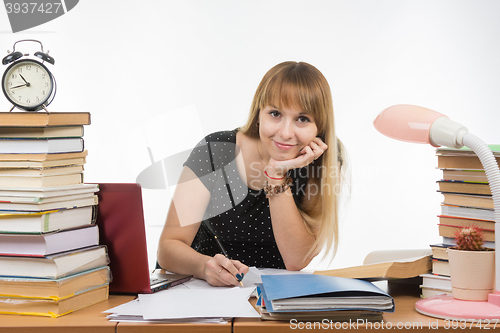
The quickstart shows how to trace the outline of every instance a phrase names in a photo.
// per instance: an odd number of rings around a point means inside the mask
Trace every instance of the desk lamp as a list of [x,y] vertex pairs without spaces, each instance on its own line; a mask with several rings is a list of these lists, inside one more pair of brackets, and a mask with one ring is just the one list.
[[[442,114],[426,108],[410,105],[394,105],[381,112],[374,121],[375,128],[381,133],[391,138],[414,143],[428,143],[435,147],[444,146],[454,148],[469,147],[477,155],[483,166],[491,189],[494,205],[495,227],[495,244],[500,246],[500,171],[491,150],[483,141],[468,132],[467,128],[451,120]],[[488,301],[465,301],[442,295],[419,300],[416,304],[416,310],[425,315],[438,318],[473,321],[500,320],[500,256],[497,252],[495,259],[495,293],[488,295]]]

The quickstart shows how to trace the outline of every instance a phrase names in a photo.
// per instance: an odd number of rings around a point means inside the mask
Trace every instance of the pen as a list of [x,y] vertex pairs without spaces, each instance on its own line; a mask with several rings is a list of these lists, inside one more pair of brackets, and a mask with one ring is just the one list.
[[[216,235],[215,238],[215,239],[219,247],[223,254],[226,258],[230,259],[227,253],[221,243],[217,237]],[[242,273],[240,274],[236,274],[238,275],[234,277],[238,280],[238,281],[243,288],[243,283],[241,281],[243,278],[244,274]]]

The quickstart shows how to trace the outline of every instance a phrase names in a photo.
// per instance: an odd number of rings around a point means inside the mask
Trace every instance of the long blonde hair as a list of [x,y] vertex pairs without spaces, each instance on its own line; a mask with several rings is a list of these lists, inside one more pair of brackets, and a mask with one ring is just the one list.
[[[338,239],[339,225],[338,221],[339,201],[339,194],[341,187],[341,167],[345,159],[343,155],[344,150],[341,142],[337,138],[335,133],[333,105],[330,88],[327,81],[320,71],[310,64],[302,62],[283,62],[270,69],[265,75],[261,81],[254,96],[248,120],[240,130],[251,138],[259,138],[258,118],[260,110],[269,105],[273,105],[281,107],[297,107],[313,116],[318,129],[318,135],[329,147],[320,158],[310,164],[307,168],[315,168],[319,171],[308,172],[309,177],[308,186],[304,198],[309,196],[310,200],[303,200],[298,207],[304,219],[306,227],[316,238],[315,243],[308,253],[311,255],[325,249],[323,260],[333,250],[331,259],[335,256],[338,248]],[[312,187],[317,188],[319,196],[308,192]]]

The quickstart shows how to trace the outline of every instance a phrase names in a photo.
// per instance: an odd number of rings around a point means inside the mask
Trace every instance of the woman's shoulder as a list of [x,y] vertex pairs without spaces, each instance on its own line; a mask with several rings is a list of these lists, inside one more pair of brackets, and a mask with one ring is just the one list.
[[236,136],[237,130],[228,130],[224,131],[220,131],[214,132],[205,136],[204,141],[208,143],[209,142],[226,142],[235,143],[236,141]]

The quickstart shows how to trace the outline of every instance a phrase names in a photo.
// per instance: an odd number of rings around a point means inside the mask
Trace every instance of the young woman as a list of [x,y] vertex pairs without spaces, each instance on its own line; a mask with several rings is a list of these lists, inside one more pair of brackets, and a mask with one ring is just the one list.
[[158,262],[161,267],[172,272],[192,274],[215,286],[237,285],[239,276],[249,271],[247,266],[285,268],[289,270],[302,270],[324,248],[325,255],[336,252],[338,241],[338,199],[341,186],[342,146],[335,134],[332,100],[329,85],[319,70],[307,63],[285,62],[275,66],[265,74],[254,96],[248,121],[244,127],[231,131],[218,132],[209,135],[194,148],[185,164],[169,210],[158,248]]

